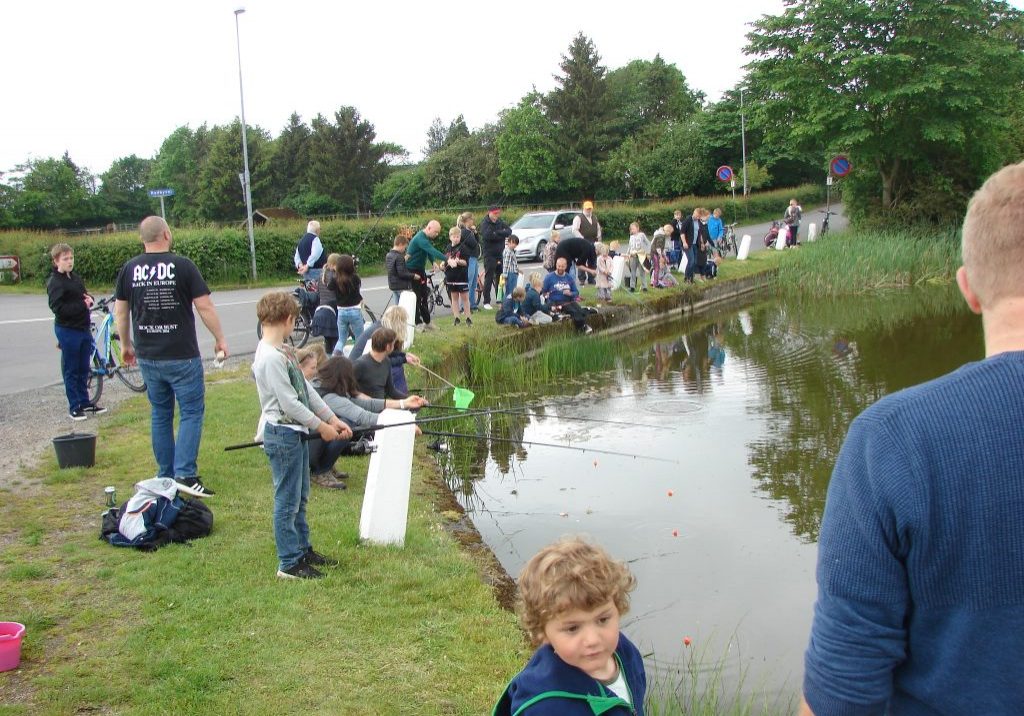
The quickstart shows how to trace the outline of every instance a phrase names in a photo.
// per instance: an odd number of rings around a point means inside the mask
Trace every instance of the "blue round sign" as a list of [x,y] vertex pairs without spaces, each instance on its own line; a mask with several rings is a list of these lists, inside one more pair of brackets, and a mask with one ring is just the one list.
[[849,159],[843,155],[838,155],[830,161],[830,172],[837,177],[844,177],[849,174],[852,168],[852,165]]
[[716,176],[720,181],[724,182],[728,182],[734,177],[734,173],[731,167],[727,165],[723,165],[717,169]]

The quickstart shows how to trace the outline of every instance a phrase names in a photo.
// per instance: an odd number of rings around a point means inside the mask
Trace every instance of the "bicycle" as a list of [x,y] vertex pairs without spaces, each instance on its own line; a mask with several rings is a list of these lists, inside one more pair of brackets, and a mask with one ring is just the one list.
[[[432,315],[436,306],[441,306],[447,308],[451,307],[445,288],[444,273],[436,270],[426,272],[426,283],[428,290],[428,310]],[[434,274],[441,273],[441,280],[439,284],[434,282]]]
[[734,223],[725,225],[723,234],[713,245],[713,249],[721,258],[725,258],[731,253],[738,254],[738,248],[735,237],[735,228],[738,223]]
[[827,234],[829,230],[830,216],[839,214],[837,212],[833,212],[827,209],[825,210],[819,210],[818,214],[819,213],[825,214],[822,224],[819,236],[823,237]]
[[[301,348],[305,346],[309,339],[311,333],[312,317],[319,303],[318,285],[316,281],[307,281],[298,279],[300,285],[291,292],[300,305],[300,310],[291,333],[287,338],[287,342],[295,348]],[[257,338],[262,340],[262,326],[258,321],[257,326]]]
[[99,299],[91,309],[91,313],[103,313],[103,319],[91,325],[94,341],[90,374],[87,380],[87,390],[91,404],[95,405],[101,397],[104,379],[115,375],[130,390],[137,393],[145,392],[147,387],[138,367],[121,364],[121,343],[110,307],[114,297]]

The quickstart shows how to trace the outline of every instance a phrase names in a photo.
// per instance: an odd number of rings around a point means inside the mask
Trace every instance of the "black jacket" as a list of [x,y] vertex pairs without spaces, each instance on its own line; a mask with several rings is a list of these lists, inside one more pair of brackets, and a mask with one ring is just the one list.
[[59,326],[86,331],[90,330],[90,309],[86,306],[84,298],[88,295],[83,282],[73,271],[68,274],[63,274],[53,268],[47,283],[47,290],[49,307],[55,316],[55,323]]
[[484,217],[480,227],[481,239],[483,250],[483,255],[487,257],[494,257],[501,258],[505,245],[505,240],[512,235],[512,229],[502,220],[492,221],[489,215]]
[[392,249],[387,253],[385,262],[389,289],[393,291],[398,291],[411,290],[413,281],[416,277],[411,273],[407,267],[404,254],[398,250]]
[[461,244],[466,246],[470,257],[474,257],[479,258],[480,254],[480,243],[476,231],[468,228],[469,227],[461,227]]

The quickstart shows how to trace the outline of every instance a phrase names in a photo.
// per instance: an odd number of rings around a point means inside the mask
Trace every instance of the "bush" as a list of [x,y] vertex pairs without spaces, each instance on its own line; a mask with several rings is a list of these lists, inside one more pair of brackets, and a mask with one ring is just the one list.
[[[22,231],[0,232],[0,254],[20,255],[23,269],[22,281],[43,284],[51,268],[49,248],[60,240],[71,244],[75,250],[76,270],[88,284],[112,285],[122,264],[142,251],[138,233],[117,233],[76,237],[57,233]],[[689,196],[663,202],[639,204],[599,204],[596,211],[608,239],[627,239],[629,223],[637,220],[648,235],[671,219],[673,210],[679,208],[687,215],[695,206],[722,207],[725,221],[754,221],[780,217],[790,198],[796,196],[805,206],[824,201],[824,186],[805,185],[789,189],[759,193],[734,203],[731,198]],[[327,252],[356,254],[364,266],[381,265],[397,231],[404,226],[422,227],[431,219],[438,219],[446,230],[455,225],[457,211],[426,211],[384,218],[327,220],[322,222],[321,239]],[[216,283],[245,283],[251,275],[251,261],[246,229],[238,226],[173,228],[174,250],[194,261],[207,280]],[[276,222],[254,229],[258,276],[262,278],[290,278],[294,276],[293,257],[297,240],[305,231],[305,221]],[[520,208],[505,212],[504,219],[511,224],[529,209]],[[448,245],[445,229],[433,243],[442,250]]]

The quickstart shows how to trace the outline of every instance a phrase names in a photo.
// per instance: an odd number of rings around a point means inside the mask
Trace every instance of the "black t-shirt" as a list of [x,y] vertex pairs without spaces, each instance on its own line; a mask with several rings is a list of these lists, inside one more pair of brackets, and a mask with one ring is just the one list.
[[209,295],[210,291],[197,267],[187,258],[168,252],[141,254],[124,265],[117,279],[115,299],[129,302],[133,327],[133,336],[137,357],[150,360],[166,360],[195,358],[200,356],[196,332],[192,302],[196,298]]
[[[468,284],[468,265],[458,265],[454,267],[449,266],[446,261],[444,270],[446,283],[460,285],[464,286]],[[468,247],[460,242],[460,244],[453,246],[449,246],[445,254],[448,259],[454,258],[468,262],[470,255]]]
[[569,261],[570,265],[582,265],[587,266],[591,260],[596,261],[596,251],[593,243],[585,239],[576,237],[562,238],[558,243],[555,254],[556,262],[558,258],[565,258]]

